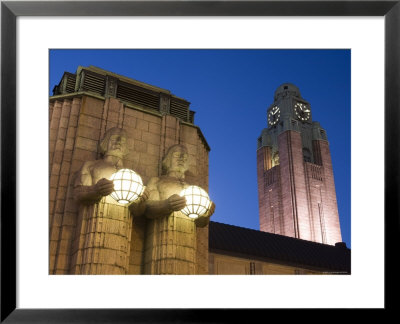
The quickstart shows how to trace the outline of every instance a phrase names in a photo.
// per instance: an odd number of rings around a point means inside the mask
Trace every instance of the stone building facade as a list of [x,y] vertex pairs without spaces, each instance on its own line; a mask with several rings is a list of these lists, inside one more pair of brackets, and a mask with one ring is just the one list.
[[[193,124],[194,112],[189,110],[189,102],[172,94],[167,90],[152,86],[93,67],[85,68],[79,67],[76,74],[65,73],[59,85],[54,88],[54,95],[50,97],[49,116],[50,135],[49,140],[49,223],[50,227],[49,234],[49,274],[72,274],[76,273],[97,274],[137,274],[144,273],[143,257],[146,222],[143,218],[134,219],[121,216],[121,221],[106,217],[84,225],[78,217],[79,207],[73,195],[73,184],[78,173],[86,161],[99,159],[98,146],[106,131],[115,127],[123,129],[127,135],[127,146],[129,153],[124,160],[124,166],[134,170],[141,176],[145,184],[153,177],[159,176],[161,172],[161,161],[168,148],[175,144],[183,144],[187,148],[189,169],[186,175],[186,181],[208,190],[208,153],[210,149],[200,129]],[[208,273],[208,233],[206,228],[196,228],[196,273]],[[89,272],[79,272],[73,257],[77,250],[87,250],[84,258],[95,264]],[[82,226],[89,226],[85,233],[98,233],[99,235],[82,235]]]
[[342,241],[331,157],[326,132],[318,122],[312,120],[311,104],[302,97],[298,88],[292,84],[282,84],[275,92],[274,101],[267,110],[268,128],[264,129],[258,139],[257,152],[257,170],[259,201],[260,230],[268,232],[332,245]]

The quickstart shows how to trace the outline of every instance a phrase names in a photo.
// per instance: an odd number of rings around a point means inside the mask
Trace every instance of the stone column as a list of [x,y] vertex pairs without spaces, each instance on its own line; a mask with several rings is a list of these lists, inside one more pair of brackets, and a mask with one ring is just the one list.
[[145,269],[146,274],[196,274],[196,228],[194,222],[180,212],[174,212],[169,216],[159,220],[153,220],[149,221],[146,236]]
[[72,262],[71,273],[76,274],[126,274],[128,269],[131,228],[132,220],[128,208],[115,203],[111,197],[107,196],[102,199],[99,203],[91,206],[83,207],[79,215],[80,219],[79,235],[77,235],[73,243]]

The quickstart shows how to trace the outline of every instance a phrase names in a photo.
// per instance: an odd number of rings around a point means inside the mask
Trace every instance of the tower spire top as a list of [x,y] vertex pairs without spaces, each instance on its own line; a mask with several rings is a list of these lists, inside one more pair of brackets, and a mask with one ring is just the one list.
[[298,87],[291,83],[284,83],[278,87],[275,92],[274,97],[275,102],[279,97],[283,97],[289,95],[290,95],[301,98],[301,96],[300,91]]

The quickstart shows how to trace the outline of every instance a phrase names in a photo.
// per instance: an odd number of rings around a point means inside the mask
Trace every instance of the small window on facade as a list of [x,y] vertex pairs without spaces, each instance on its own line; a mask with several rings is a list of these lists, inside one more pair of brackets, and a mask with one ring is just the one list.
[[307,148],[303,148],[303,158],[304,162],[311,162],[311,153]]
[[287,90],[288,88],[288,86],[284,86],[284,90]]

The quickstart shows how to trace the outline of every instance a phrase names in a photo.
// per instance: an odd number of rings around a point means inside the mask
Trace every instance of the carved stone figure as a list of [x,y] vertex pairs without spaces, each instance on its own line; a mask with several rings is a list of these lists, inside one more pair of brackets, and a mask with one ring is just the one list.
[[131,213],[137,204],[143,203],[147,198],[148,192],[144,192],[141,200],[128,206],[119,204],[108,195],[113,192],[113,182],[109,179],[112,174],[123,167],[123,158],[128,152],[126,146],[126,132],[119,128],[111,128],[105,134],[99,146],[100,159],[84,163],[74,182],[74,195],[79,204],[79,218],[73,248],[71,272],[77,274],[126,274],[129,264],[130,237],[132,222]]
[[163,176],[150,179],[147,188],[149,192],[149,198],[143,205],[145,205],[143,213],[148,220],[147,231],[145,242],[145,273],[158,274],[196,274],[196,227],[203,227],[208,224],[210,216],[214,213],[215,207],[213,202],[206,215],[201,216],[194,221],[179,211],[184,208],[186,204],[186,198],[179,196],[180,192],[189,185],[185,180],[185,173],[188,169],[188,153],[186,147],[182,145],[173,145],[169,149],[162,162]]
[[275,152],[273,156],[273,161],[272,166],[280,165],[279,164],[279,152]]

